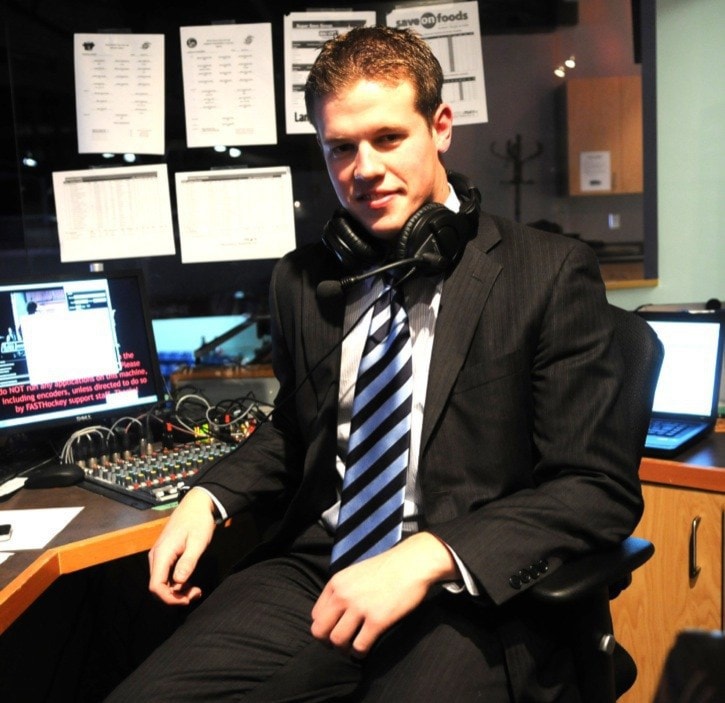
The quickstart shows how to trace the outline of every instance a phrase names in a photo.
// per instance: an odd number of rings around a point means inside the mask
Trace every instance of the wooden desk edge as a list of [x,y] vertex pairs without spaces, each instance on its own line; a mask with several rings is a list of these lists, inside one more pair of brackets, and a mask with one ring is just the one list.
[[646,458],[641,461],[639,476],[641,480],[645,482],[725,493],[725,468],[709,466],[702,466],[682,463],[670,460],[653,458]]
[[150,549],[169,517],[163,517],[156,520],[49,549],[41,553],[39,557],[0,592],[0,635],[59,577],[89,567]]
[[0,592],[0,635],[56,580],[59,574],[58,554],[54,549],[42,553],[39,557]]

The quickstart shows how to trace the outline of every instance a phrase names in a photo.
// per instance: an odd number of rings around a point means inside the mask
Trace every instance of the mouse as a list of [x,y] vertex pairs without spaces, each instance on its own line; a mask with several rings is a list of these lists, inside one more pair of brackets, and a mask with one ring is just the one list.
[[59,462],[61,463],[50,463],[35,468],[26,475],[26,481],[23,488],[43,488],[66,487],[80,482],[84,477],[84,472],[82,468],[76,464]]

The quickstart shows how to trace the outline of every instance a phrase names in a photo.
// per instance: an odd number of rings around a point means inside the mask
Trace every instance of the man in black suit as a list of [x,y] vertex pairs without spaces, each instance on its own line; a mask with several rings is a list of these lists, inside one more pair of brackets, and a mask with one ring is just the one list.
[[[452,135],[452,108],[441,100],[442,71],[426,44],[412,32],[364,27],[327,43],[316,61],[306,87],[307,105],[342,212],[332,218],[321,243],[289,253],[275,268],[270,293],[275,371],[281,386],[272,421],[260,427],[246,444],[217,464],[181,502],[150,554],[151,590],[167,603],[189,604],[201,595],[191,575],[219,520],[251,509],[278,509],[280,518],[272,534],[191,614],[184,626],[117,690],[112,700],[243,700],[247,701],[350,700],[379,701],[578,701],[570,648],[551,612],[521,597],[528,587],[570,558],[621,540],[633,530],[642,510],[636,458],[617,438],[624,429],[612,409],[620,388],[621,358],[612,341],[612,323],[595,256],[586,245],[479,212],[477,191],[466,179],[447,172],[442,160]],[[413,414],[404,511],[404,539],[386,551],[329,575],[330,556],[336,528],[354,388],[372,304],[383,286],[380,274],[338,285],[335,281],[402,258],[395,271],[405,296],[413,347]]]

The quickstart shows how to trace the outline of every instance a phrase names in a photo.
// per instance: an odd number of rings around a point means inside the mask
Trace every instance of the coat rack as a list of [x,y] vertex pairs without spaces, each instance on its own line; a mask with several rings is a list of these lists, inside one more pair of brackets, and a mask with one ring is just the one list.
[[514,215],[515,221],[520,222],[521,200],[521,187],[524,185],[530,185],[534,183],[533,179],[523,179],[523,164],[539,156],[543,151],[543,145],[537,141],[537,146],[535,151],[526,157],[522,156],[522,142],[521,135],[517,133],[515,141],[507,140],[506,145],[506,154],[501,154],[497,153],[495,147],[495,142],[491,143],[490,149],[493,155],[504,160],[513,162],[513,176],[511,180],[505,181],[501,181],[502,184],[514,185]]

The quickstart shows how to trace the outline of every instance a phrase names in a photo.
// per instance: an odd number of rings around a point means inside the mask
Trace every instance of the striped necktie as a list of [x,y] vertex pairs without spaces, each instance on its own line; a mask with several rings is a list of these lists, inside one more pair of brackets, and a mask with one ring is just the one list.
[[409,454],[412,399],[412,349],[407,314],[403,304],[402,290],[393,289],[387,281],[385,287],[374,307],[370,330],[363,353],[356,382],[340,509],[330,567],[333,572],[387,550],[400,540],[402,532],[403,507]]

